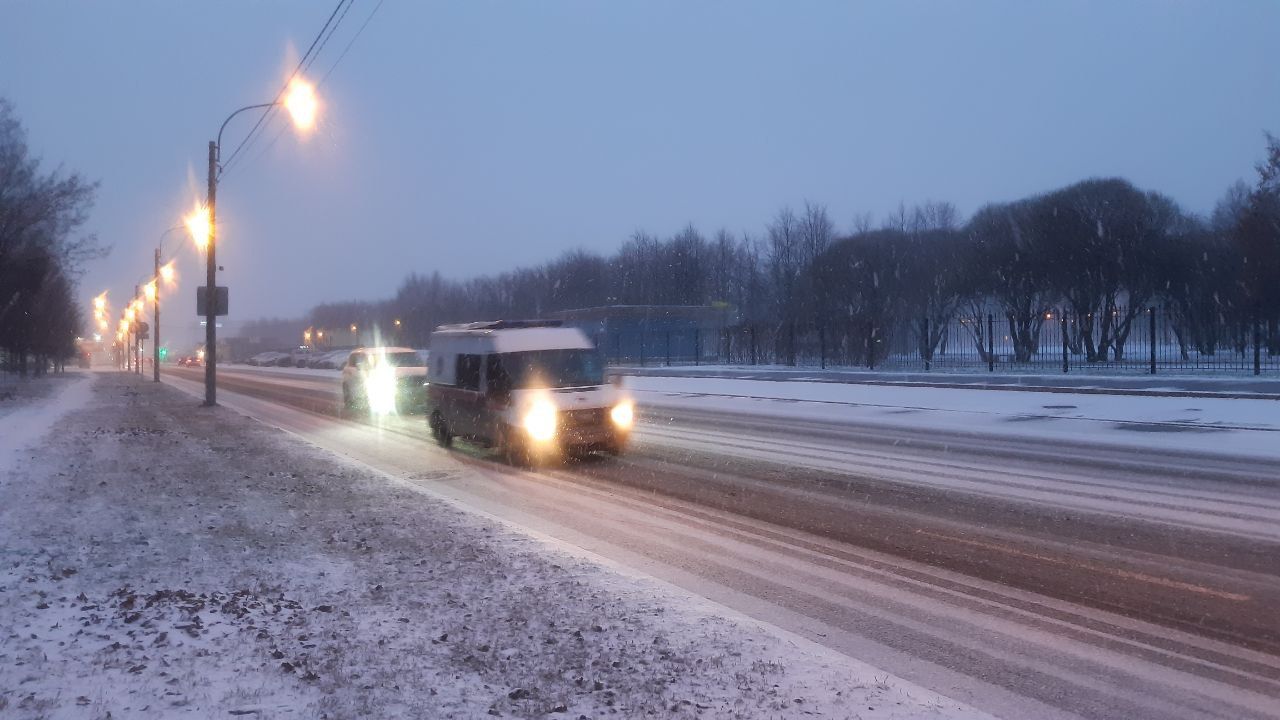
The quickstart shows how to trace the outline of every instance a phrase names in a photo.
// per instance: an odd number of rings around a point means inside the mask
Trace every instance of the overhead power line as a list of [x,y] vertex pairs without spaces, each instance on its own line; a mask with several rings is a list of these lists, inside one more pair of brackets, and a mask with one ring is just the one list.
[[[278,103],[294,79],[302,70],[309,60],[313,60],[313,54],[317,54],[317,47],[326,36],[326,32],[330,29],[331,25],[336,29],[334,22],[345,5],[349,7],[355,0],[338,0],[337,4],[324,24],[291,74],[275,97],[272,103]],[[236,147],[226,161],[222,163],[219,176],[226,172],[251,140],[257,136],[258,131],[276,108],[275,104],[265,109],[249,132]]]
[[317,88],[321,87],[343,59],[381,7],[385,0],[379,0],[369,15],[345,47],[333,64],[317,84]]
[[[322,87],[333,72],[342,61],[386,0],[379,0],[365,20],[324,75],[316,84],[317,91]],[[260,157],[269,152],[283,135],[288,128],[282,125],[272,138],[271,142],[266,145],[256,156]]]

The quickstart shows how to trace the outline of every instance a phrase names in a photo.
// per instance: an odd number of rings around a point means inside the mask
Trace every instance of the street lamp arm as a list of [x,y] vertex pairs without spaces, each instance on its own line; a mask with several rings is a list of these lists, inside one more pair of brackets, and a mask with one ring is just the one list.
[[220,160],[221,137],[227,125],[234,117],[243,112],[255,109],[269,108],[281,103],[278,102],[271,102],[269,103],[257,104],[243,107],[235,111],[225,119],[219,130],[217,137],[216,145],[218,154],[218,160]]
[[158,247],[163,251],[165,240],[171,234],[176,231],[182,231],[187,229],[186,224],[179,224],[167,229],[160,234],[158,241]]

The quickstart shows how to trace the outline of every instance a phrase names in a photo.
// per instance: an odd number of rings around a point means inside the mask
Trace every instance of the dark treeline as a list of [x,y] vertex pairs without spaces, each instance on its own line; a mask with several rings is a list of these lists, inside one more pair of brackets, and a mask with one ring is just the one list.
[[339,303],[317,306],[307,320],[316,328],[380,327],[389,336],[395,318],[402,320],[398,341],[421,345],[437,324],[490,318],[534,317],[558,310],[614,304],[727,305],[741,327],[761,328],[771,339],[774,357],[794,360],[798,339],[820,337],[828,354],[851,364],[874,363],[891,345],[881,340],[907,330],[926,359],[946,344],[945,330],[959,319],[981,349],[986,317],[994,314],[1008,330],[1018,359],[1026,361],[1040,344],[1040,334],[1056,312],[1069,317],[1072,351],[1092,361],[1123,360],[1126,342],[1146,308],[1159,304],[1173,321],[1184,350],[1213,354],[1222,324],[1262,321],[1273,353],[1279,353],[1280,281],[1280,141],[1268,135],[1267,152],[1254,183],[1231,186],[1208,219],[1185,211],[1165,195],[1137,188],[1124,179],[1092,179],[1016,201],[986,205],[965,222],[951,204],[933,202],[901,208],[877,227],[863,217],[849,233],[838,233],[824,206],[806,203],[799,211],[782,208],[759,234],[719,231],[707,237],[692,226],[664,239],[639,231],[610,257],[578,249],[540,266],[462,281],[412,274],[392,299],[374,303]]
[[59,366],[75,353],[75,338],[80,330],[81,316],[75,298],[75,282],[84,261],[101,254],[95,238],[74,236],[92,207],[96,186],[75,174],[65,175],[61,171],[41,172],[38,160],[30,155],[24,131],[9,102],[0,97],[0,354],[6,366],[25,374],[31,367],[39,374],[51,363]]

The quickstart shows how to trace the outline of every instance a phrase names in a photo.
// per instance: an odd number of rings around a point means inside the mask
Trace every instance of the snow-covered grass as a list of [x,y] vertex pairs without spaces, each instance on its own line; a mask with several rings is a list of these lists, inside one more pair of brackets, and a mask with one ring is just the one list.
[[898,378],[946,383],[949,378],[961,378],[970,381],[982,378],[995,383],[1015,381],[1027,382],[1036,381],[1049,386],[1067,382],[1077,386],[1086,386],[1082,381],[1133,380],[1158,383],[1166,379],[1173,386],[1185,381],[1211,380],[1227,387],[1234,385],[1253,385],[1270,382],[1280,384],[1280,374],[1272,367],[1265,367],[1261,375],[1252,375],[1252,368],[1242,369],[1158,367],[1157,375],[1151,375],[1146,366],[1119,367],[1106,365],[1074,367],[1067,374],[1051,363],[1040,365],[1019,365],[997,364],[993,373],[985,364],[957,366],[936,366],[928,372],[921,367],[880,367],[872,368],[830,365],[823,369],[818,363],[797,365],[699,364],[682,363],[665,366],[659,363],[651,363],[645,366],[619,364],[612,369],[624,374],[720,375],[733,374],[756,376],[777,375],[781,376],[810,375],[816,378],[865,378],[878,380]]
[[28,407],[52,395],[83,376],[78,370],[71,370],[63,374],[49,374],[37,377],[33,376],[23,377],[14,373],[0,373],[0,418],[20,408]]
[[209,411],[175,390],[117,373],[99,373],[81,402],[39,446],[0,460],[0,715],[25,718],[184,717],[297,717],[301,718],[534,716],[597,717],[979,717],[974,711],[735,617],[724,617],[661,585],[622,575],[434,499],[223,408]]
[[1000,393],[977,389],[677,377],[629,376],[624,381],[640,405],[652,408],[673,407],[851,422],[873,422],[880,425],[1022,437],[1043,440],[1070,440],[1132,446],[1137,445],[1220,453],[1242,453],[1266,457],[1280,457],[1280,400],[1123,396],[1061,392],[1034,392]]

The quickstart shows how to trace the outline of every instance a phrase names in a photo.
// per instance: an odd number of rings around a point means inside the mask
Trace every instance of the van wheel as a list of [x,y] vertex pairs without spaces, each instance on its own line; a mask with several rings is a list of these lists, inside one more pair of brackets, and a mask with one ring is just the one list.
[[345,382],[342,387],[343,401],[343,406],[345,410],[353,410],[354,404],[350,389],[348,385]]
[[450,431],[447,424],[438,412],[432,414],[429,423],[432,435],[436,440],[440,446],[447,448],[452,447],[453,437]]
[[526,445],[513,437],[509,430],[500,431],[499,442],[499,449],[502,456],[510,466],[520,468],[531,468],[534,464],[534,457]]

